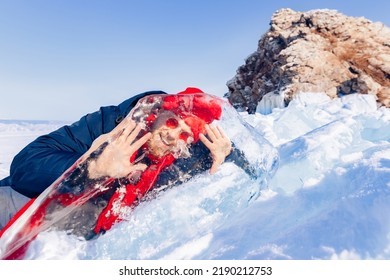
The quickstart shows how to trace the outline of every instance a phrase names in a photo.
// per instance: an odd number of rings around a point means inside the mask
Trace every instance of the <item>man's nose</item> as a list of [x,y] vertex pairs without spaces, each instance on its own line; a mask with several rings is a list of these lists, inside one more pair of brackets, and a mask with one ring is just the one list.
[[168,140],[170,144],[176,144],[176,143],[179,138],[179,130],[177,129],[170,129],[167,135],[167,140]]

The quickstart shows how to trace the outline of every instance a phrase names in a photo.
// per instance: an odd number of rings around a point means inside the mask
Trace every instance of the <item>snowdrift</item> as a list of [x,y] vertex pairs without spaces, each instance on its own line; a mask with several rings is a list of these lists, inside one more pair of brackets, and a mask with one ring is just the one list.
[[[154,199],[145,201],[136,208],[126,221],[116,225],[108,232],[95,240],[84,241],[63,232],[54,231],[41,233],[31,245],[25,258],[32,259],[390,259],[390,220],[388,216],[390,209],[390,110],[383,108],[377,109],[373,96],[355,94],[332,100],[320,94],[302,94],[286,108],[273,110],[269,115],[240,113],[240,118],[244,119],[252,134],[268,140],[279,152],[279,168],[268,162],[267,175],[256,181],[232,163],[225,163],[215,175],[201,175],[180,186],[167,190]],[[222,120],[221,125],[234,134],[237,128],[234,124]],[[248,136],[238,133],[237,137],[243,144]],[[257,150],[250,154],[256,157]]]
[[[180,95],[150,95],[141,99],[125,120],[134,119],[142,126],[140,137],[150,131],[157,125],[177,125],[181,122],[186,122],[193,132],[192,137],[187,131],[185,137],[178,140],[178,147],[169,154],[158,157],[150,153],[146,144],[134,154],[135,162],[142,162],[144,158],[149,166],[138,178],[138,182],[132,183],[132,179],[122,178],[116,180],[107,176],[89,178],[88,165],[101,157],[114,141],[121,136],[122,122],[116,129],[111,138],[107,139],[93,151],[86,153],[38,197],[30,202],[28,207],[2,234],[0,241],[0,257],[9,259],[29,258],[30,244],[37,236],[47,232],[61,232],[84,240],[98,237],[103,227],[104,232],[112,227],[111,217],[107,218],[110,213],[121,220],[131,219],[133,212],[132,201],[141,199],[144,194],[151,190],[153,196],[142,200],[152,200],[161,193],[154,190],[155,181],[159,184],[158,189],[166,190],[173,187],[170,177],[163,186],[156,177],[162,175],[154,171],[163,167],[170,171],[180,170],[178,182],[186,181],[187,166],[191,166],[191,158],[198,158],[193,168],[201,168],[204,162],[207,167],[208,155],[202,152],[205,148],[188,149],[186,141],[192,141],[197,138],[202,125],[218,120],[234,146],[232,154],[238,153],[231,164],[241,167],[245,177],[249,178],[252,186],[238,185],[234,191],[222,189],[223,199],[226,204],[230,200],[230,207],[226,207],[221,216],[226,216],[258,196],[277,166],[277,151],[270,143],[245,124],[230,104],[222,99],[205,94],[182,94]],[[197,196],[202,187],[218,189],[218,185],[224,185],[222,181],[215,186],[209,181],[195,183],[193,197]],[[218,203],[210,206],[210,211],[220,212]],[[106,196],[113,189],[115,199],[111,206],[111,198]],[[208,169],[202,169],[205,177],[209,174]],[[121,202],[134,197],[128,204]],[[185,154],[184,160],[180,154]],[[108,220],[108,224],[101,223]],[[161,137],[162,131],[157,136]],[[188,156],[190,161],[185,161]],[[229,194],[223,195],[223,191]],[[207,195],[204,199],[210,199]]]

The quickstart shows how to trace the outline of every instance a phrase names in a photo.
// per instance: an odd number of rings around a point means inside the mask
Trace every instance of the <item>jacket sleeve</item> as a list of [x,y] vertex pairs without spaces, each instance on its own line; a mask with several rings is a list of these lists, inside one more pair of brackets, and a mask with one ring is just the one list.
[[232,162],[250,176],[251,179],[256,179],[258,176],[255,169],[250,163],[243,152],[239,149],[232,142],[232,151],[229,155],[225,160],[225,162]]
[[31,197],[35,197],[45,190],[50,185],[79,158],[88,150],[94,140],[102,134],[110,132],[130,111],[135,106],[139,99],[147,95],[154,94],[164,94],[164,92],[158,91],[152,91],[140,94],[128,99],[117,106],[113,106],[101,107],[99,111],[84,116],[78,121],[70,125],[64,126],[53,132],[39,137],[27,146],[15,156],[11,164],[10,175],[13,189],[26,196]]

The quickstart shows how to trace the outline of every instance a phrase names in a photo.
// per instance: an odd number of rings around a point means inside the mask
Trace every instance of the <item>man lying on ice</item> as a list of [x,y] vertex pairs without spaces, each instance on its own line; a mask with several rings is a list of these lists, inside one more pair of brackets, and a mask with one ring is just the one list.
[[[129,99],[118,106],[104,107],[98,112],[86,116],[71,126],[65,126],[47,135],[39,137],[16,156],[11,166],[10,177],[5,179],[16,190],[32,199],[10,222],[4,229],[2,235],[33,203],[35,198],[51,185],[52,189],[36,208],[28,223],[30,228],[41,226],[50,221],[49,226],[89,239],[110,229],[116,222],[120,221],[125,210],[135,206],[146,193],[161,187],[177,185],[206,170],[215,173],[220,165],[226,160],[233,161],[251,175],[251,170],[242,152],[235,148],[220,127],[210,125],[215,120],[220,119],[222,112],[222,101],[195,88],[188,88],[184,91],[171,96],[162,92],[149,92]],[[72,209],[70,214],[62,209]],[[60,212],[68,214],[55,217]],[[131,110],[132,114],[126,117]],[[32,232],[31,228],[25,231]]]

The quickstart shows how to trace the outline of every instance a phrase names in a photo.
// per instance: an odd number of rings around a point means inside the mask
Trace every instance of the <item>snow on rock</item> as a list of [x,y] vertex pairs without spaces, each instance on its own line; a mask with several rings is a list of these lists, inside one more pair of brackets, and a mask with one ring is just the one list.
[[333,10],[326,9],[303,12],[286,9],[282,9],[275,12],[272,17],[269,30],[259,39],[257,50],[246,59],[244,64],[237,69],[237,74],[226,83],[229,89],[227,96],[229,100],[236,108],[253,113],[257,110],[263,112],[268,112],[273,108],[280,108],[283,103],[288,104],[299,92],[325,93],[332,98],[353,93],[358,93],[374,95],[378,105],[390,107],[390,50],[388,42],[390,41],[390,29],[382,23],[370,21],[364,18],[350,17]]

